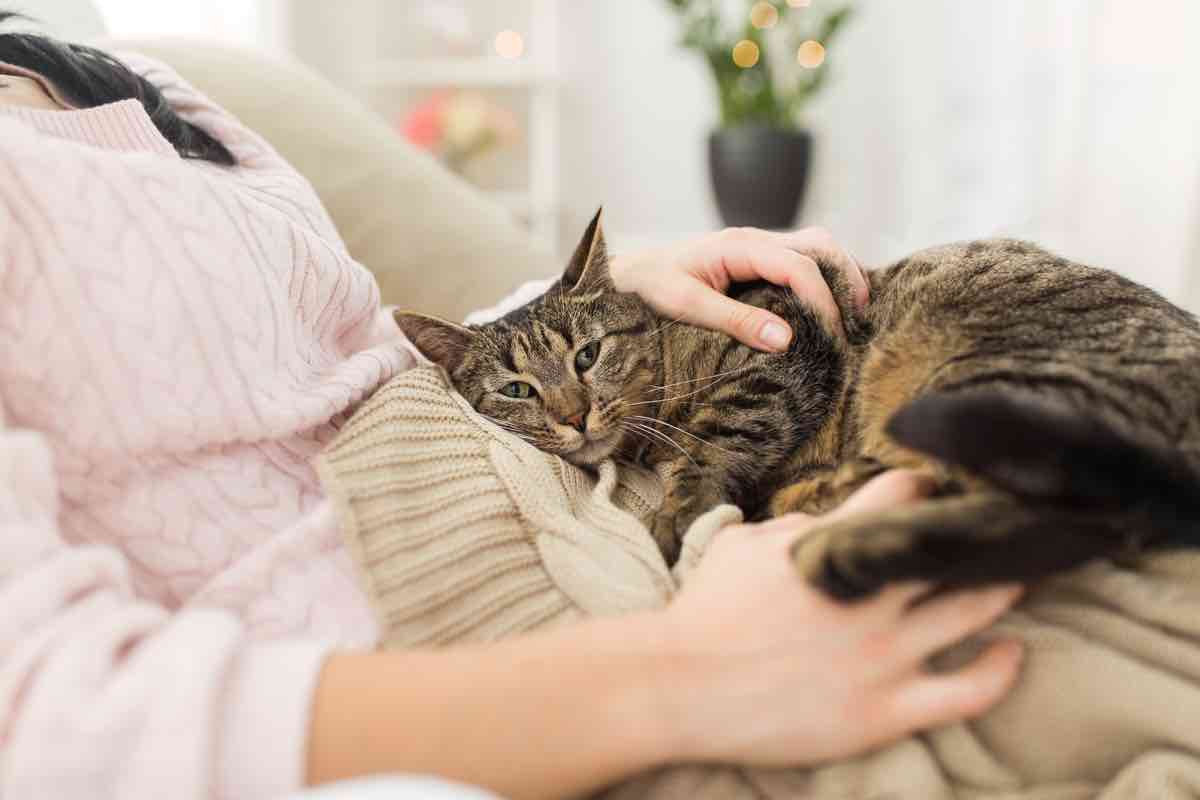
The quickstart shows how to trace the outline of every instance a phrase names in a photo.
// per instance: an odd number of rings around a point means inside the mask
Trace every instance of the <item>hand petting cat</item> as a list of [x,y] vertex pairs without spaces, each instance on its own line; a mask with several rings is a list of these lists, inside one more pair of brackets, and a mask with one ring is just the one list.
[[763,279],[780,286],[790,286],[796,294],[812,305],[836,330],[841,330],[841,317],[832,294],[815,261],[814,255],[841,270],[860,309],[869,301],[869,286],[864,270],[824,229],[812,227],[782,234],[750,228],[732,228],[666,247],[634,254],[614,255],[610,267],[612,280],[619,291],[635,292],[662,316],[681,319],[695,325],[723,331],[749,346],[766,351],[782,351],[792,337],[787,323],[775,314],[731,299],[724,294],[732,283]]

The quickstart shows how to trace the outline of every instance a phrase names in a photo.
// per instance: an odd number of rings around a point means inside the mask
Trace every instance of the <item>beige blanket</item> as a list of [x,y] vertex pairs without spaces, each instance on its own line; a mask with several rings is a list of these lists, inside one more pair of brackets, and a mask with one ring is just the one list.
[[[423,368],[401,375],[364,404],[321,458],[317,467],[338,509],[369,595],[381,618],[387,647],[489,640],[590,615],[613,614],[665,604],[716,529],[740,518],[735,508],[718,508],[698,521],[688,535],[684,558],[673,573],[664,566],[642,524],[662,498],[655,476],[606,464],[596,478],[543,454],[481,420],[433,368]],[[990,634],[1022,637],[1029,653],[1019,685],[1005,701],[982,719],[907,739],[870,755],[809,770],[741,769],[717,765],[683,765],[636,778],[605,792],[607,798],[877,798],[1049,800],[1200,797],[1200,553],[1157,557],[1135,572],[1100,563],[1036,587]],[[945,665],[970,655],[978,643],[944,655]]]

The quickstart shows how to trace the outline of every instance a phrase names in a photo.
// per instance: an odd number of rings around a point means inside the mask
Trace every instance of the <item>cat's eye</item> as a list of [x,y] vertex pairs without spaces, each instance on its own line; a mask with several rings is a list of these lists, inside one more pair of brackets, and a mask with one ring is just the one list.
[[596,341],[589,344],[577,352],[575,359],[575,363],[577,370],[581,372],[585,371],[594,365],[598,355],[600,347],[600,342]]
[[513,381],[500,388],[500,393],[508,397],[516,399],[527,399],[534,396],[536,392],[528,382]]

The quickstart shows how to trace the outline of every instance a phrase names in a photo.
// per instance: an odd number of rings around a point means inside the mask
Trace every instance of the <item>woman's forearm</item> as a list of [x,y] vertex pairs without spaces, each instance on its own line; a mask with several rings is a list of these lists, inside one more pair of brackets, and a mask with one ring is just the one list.
[[558,797],[581,793],[668,760],[674,752],[662,695],[666,652],[659,615],[647,614],[585,623],[491,645],[428,651],[336,655],[327,662],[317,690],[310,729],[308,779],[311,784],[369,774],[406,772],[432,774],[488,788],[510,798]]

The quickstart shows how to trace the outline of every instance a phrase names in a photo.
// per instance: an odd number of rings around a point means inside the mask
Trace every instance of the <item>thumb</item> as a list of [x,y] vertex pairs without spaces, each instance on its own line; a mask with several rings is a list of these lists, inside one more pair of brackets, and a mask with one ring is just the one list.
[[727,333],[747,345],[759,350],[774,352],[785,350],[792,339],[792,331],[784,320],[771,312],[740,302],[706,286],[706,291],[698,297],[695,307],[687,311],[687,320],[693,324]]
[[895,469],[877,476],[868,482],[841,505],[827,515],[826,519],[834,519],[854,514],[888,510],[897,506],[929,495],[936,487],[934,480],[926,474],[912,470]]

